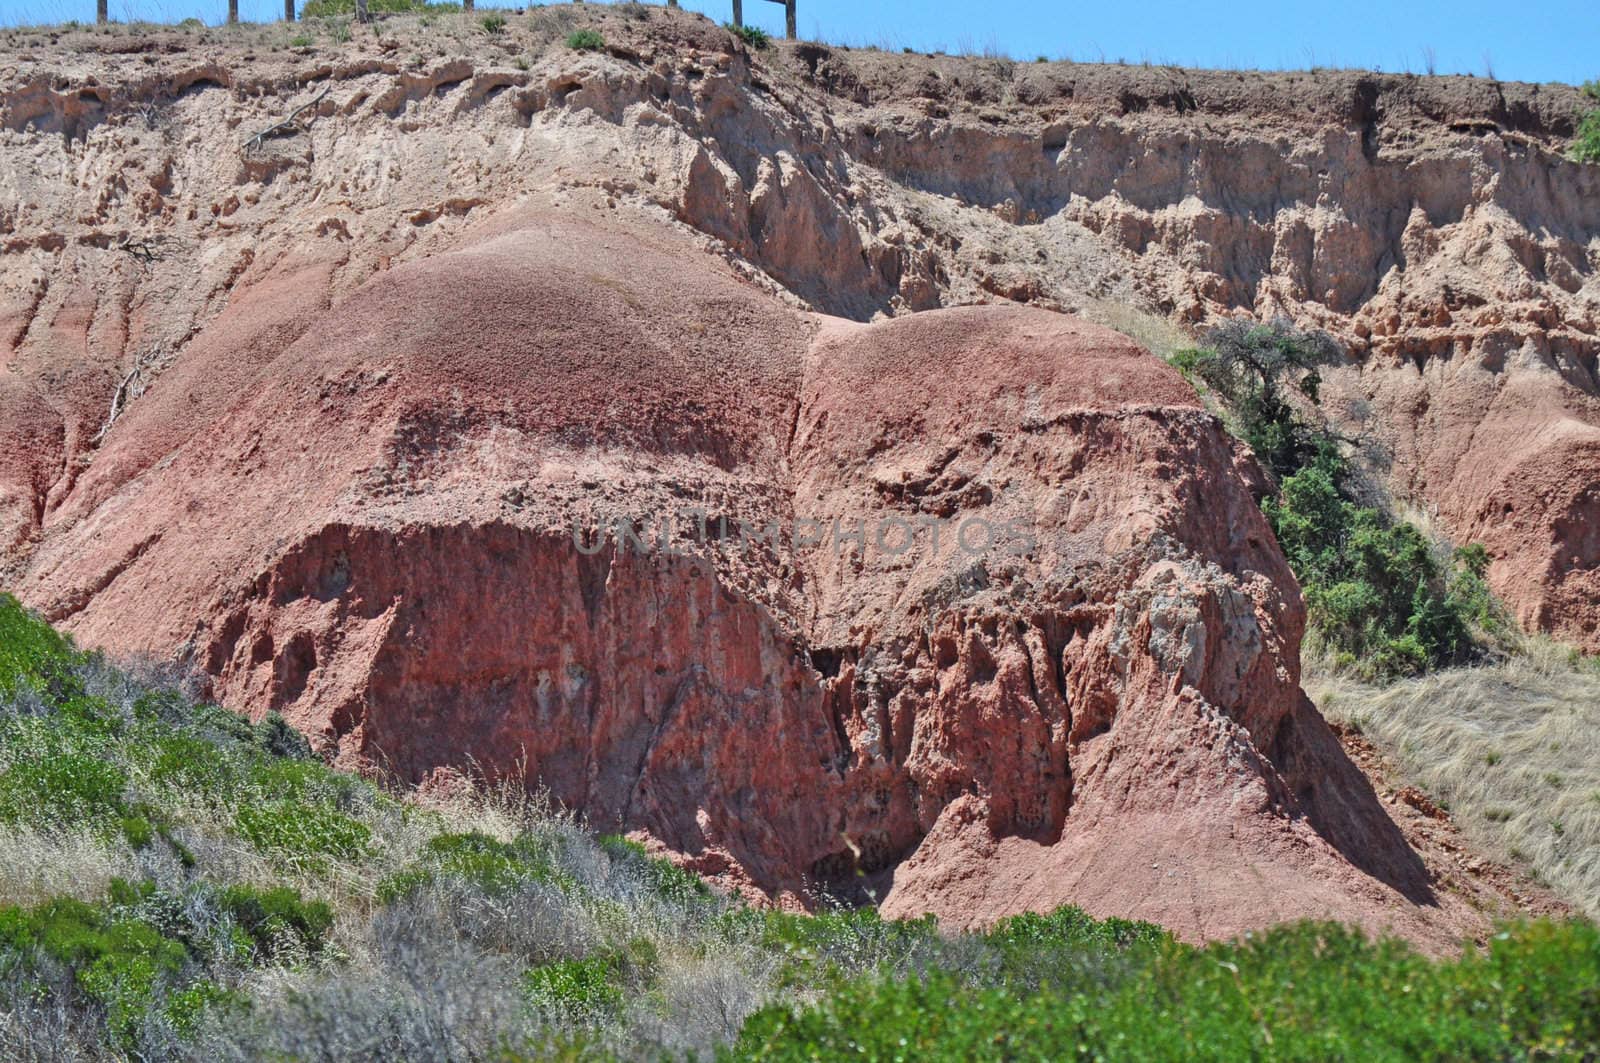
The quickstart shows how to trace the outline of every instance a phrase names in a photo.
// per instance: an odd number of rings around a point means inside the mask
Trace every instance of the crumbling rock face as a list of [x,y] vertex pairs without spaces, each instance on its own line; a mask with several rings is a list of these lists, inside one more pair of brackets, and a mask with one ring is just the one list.
[[[93,646],[186,659],[239,709],[282,711],[343,761],[416,779],[474,763],[542,785],[599,823],[643,831],[703,871],[780,898],[871,889],[896,913],[932,908],[960,922],[1069,901],[1206,937],[1299,915],[1337,915],[1439,942],[1473,921],[1429,880],[1298,689],[1299,594],[1254,503],[1261,477],[1174,373],[1121,337],[1054,312],[1131,304],[1194,327],[1236,310],[1286,314],[1338,334],[1350,355],[1324,387],[1337,418],[1389,456],[1395,491],[1432,506],[1444,531],[1491,546],[1493,579],[1527,624],[1593,640],[1594,461],[1599,176],[1557,157],[1581,107],[1575,90],[1446,79],[1224,74],[905,56],[787,44],[756,54],[696,15],[587,6],[534,9],[497,40],[445,38],[418,24],[322,51],[253,52],[161,34],[144,53],[95,54],[110,38],[75,36],[0,61],[0,579]],[[603,26],[604,53],[559,46],[578,18]]]
[[[891,54],[798,43],[753,53],[708,21],[680,11],[551,6],[512,21],[497,41],[399,22],[383,38],[277,53],[266,39],[232,45],[180,31],[127,40],[83,33],[17,38],[0,78],[0,342],[6,344],[4,402],[32,442],[0,472],[1,572],[14,572],[62,506],[73,521],[137,468],[115,434],[101,436],[121,386],[204,360],[193,387],[211,387],[231,361],[192,349],[240,301],[271,317],[240,325],[276,344],[380,270],[442,251],[489,205],[596,193],[689,231],[758,286],[814,310],[858,320],[946,306],[1007,300],[1072,311],[1127,304],[1197,329],[1227,313],[1282,314],[1334,332],[1349,352],[1349,364],[1328,374],[1337,418],[1383,456],[1383,480],[1401,500],[1433,510],[1445,535],[1490,547],[1492,582],[1527,624],[1600,648],[1585,582],[1600,556],[1569,534],[1571,504],[1522,491],[1521,470],[1559,467],[1561,484],[1596,479],[1586,449],[1531,453],[1529,440],[1567,438],[1566,422],[1594,427],[1600,349],[1600,169],[1560,157],[1586,104],[1572,87],[1328,72],[1261,75]],[[577,54],[559,43],[579,22],[603,29],[607,50]],[[272,305],[241,297],[257,284],[282,288]],[[305,104],[309,109],[270,138],[252,139]],[[72,489],[92,457],[94,491]],[[1515,446],[1487,445],[1504,423]],[[1510,501],[1515,521],[1490,517]]]
[[[937,911],[957,924],[1070,901],[1100,912],[1157,918],[1190,937],[1219,935],[1293,916],[1333,915],[1442,942],[1469,918],[1430,892],[1425,872],[1298,690],[1302,604],[1251,493],[1252,465],[1174,372],[1119,334],[1041,309],[967,307],[866,324],[798,314],[656,219],[573,207],[509,210],[469,228],[452,250],[389,269],[291,331],[274,331],[283,286],[246,287],[213,329],[256,321],[257,355],[230,389],[204,388],[180,363],[113,425],[104,480],[79,477],[94,501],[40,544],[18,586],[24,598],[95,646],[184,658],[209,676],[223,702],[257,713],[276,708],[341,760],[419,781],[473,764],[544,787],[602,827],[641,831],[697,869],[770,896],[798,901],[872,888],[893,912]],[[169,440],[171,402],[194,405],[189,434]],[[1189,869],[1171,880],[1146,874],[1151,854]]]

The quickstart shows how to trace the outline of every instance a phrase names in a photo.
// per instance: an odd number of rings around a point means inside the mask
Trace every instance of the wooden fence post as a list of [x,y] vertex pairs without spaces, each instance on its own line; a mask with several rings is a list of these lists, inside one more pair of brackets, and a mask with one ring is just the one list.
[[97,5],[97,16],[96,18],[97,24],[106,24],[108,21],[108,0],[98,0]]
[[786,37],[792,41],[797,38],[796,21],[796,0],[785,0],[786,32]]

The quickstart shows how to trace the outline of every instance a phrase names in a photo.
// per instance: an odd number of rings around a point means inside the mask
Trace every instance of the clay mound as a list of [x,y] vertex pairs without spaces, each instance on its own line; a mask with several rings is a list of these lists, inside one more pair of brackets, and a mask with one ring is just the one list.
[[[291,284],[264,271],[216,327],[252,320],[250,358],[219,388],[202,361],[172,367],[112,430],[105,469],[82,479],[82,515],[53,526],[19,586],[24,597],[95,646],[184,658],[208,673],[224,702],[255,714],[276,708],[344,760],[419,780],[473,763],[541,785],[603,827],[642,831],[700,870],[776,897],[885,894],[890,912],[936,911],[958,923],[1073,901],[1097,913],[1156,917],[1189,937],[1218,935],[1296,915],[1336,916],[1442,943],[1471,919],[1429,893],[1425,873],[1299,691],[1297,662],[1304,608],[1252,497],[1253,468],[1172,370],[1118,334],[1042,310],[967,307],[868,325],[799,316],[670,229],[620,212],[598,225],[569,211],[520,213],[471,229],[455,250],[381,273],[336,307],[287,325]],[[194,343],[222,358],[226,332]]]
[[[387,21],[384,35],[269,53],[234,35],[139,28],[137,51],[115,51],[90,27],[42,30],[0,57],[0,150],[11,195],[0,206],[0,362],[30,389],[15,423],[43,417],[0,473],[0,577],[20,573],[35,540],[85,517],[225,410],[273,358],[379,270],[445,253],[502,205],[567,199],[585,215],[621,208],[671,218],[746,277],[822,313],[861,319],[1006,299],[1120,322],[1167,343],[1236,312],[1331,330],[1351,357],[1326,375],[1324,395],[1343,398],[1341,432],[1390,452],[1377,477],[1402,503],[1435,513],[1441,535],[1491,546],[1491,582],[1526,622],[1600,650],[1588,579],[1600,553],[1563,539],[1574,517],[1529,493],[1506,528],[1487,493],[1547,460],[1526,446],[1564,417],[1599,426],[1600,169],[1564,158],[1570,137],[1592,104],[1576,86],[1346,72],[1241,73],[901,54],[793,41],[754,51],[705,18],[677,8],[544,5],[493,37],[473,31],[434,57],[438,28],[406,16]],[[141,425],[94,444],[119,384],[177,376],[124,413]],[[234,149],[327,91],[316,107],[248,153]],[[603,53],[565,48],[574,19],[603,33]],[[1588,483],[1599,470],[1584,460],[1559,475]],[[2,383],[5,426],[18,397]]]
[[[826,681],[860,774],[875,778],[893,814],[850,834],[834,861],[849,870],[873,852],[905,857],[884,880],[887,913],[912,915],[929,909],[968,923],[1073,902],[1097,913],[1148,917],[1192,936],[1221,936],[1284,919],[1328,914],[1421,934],[1413,903],[1434,904],[1425,874],[1297,687],[1303,606],[1226,435],[1176,374],[1121,335],[1058,315],[971,307],[825,331],[811,355],[795,450],[797,513],[868,513],[870,523],[947,521],[943,554],[925,534],[913,559],[812,557],[815,643],[840,670]],[[952,529],[974,519],[1033,533],[977,558],[951,545]]]

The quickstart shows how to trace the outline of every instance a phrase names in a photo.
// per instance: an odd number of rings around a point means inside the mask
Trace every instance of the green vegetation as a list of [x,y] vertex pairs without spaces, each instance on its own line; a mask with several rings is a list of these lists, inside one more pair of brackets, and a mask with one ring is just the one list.
[[1436,556],[1434,546],[1413,524],[1386,520],[1376,509],[1356,506],[1341,487],[1347,473],[1343,460],[1329,447],[1307,466],[1282,480],[1279,497],[1265,499],[1262,506],[1305,593],[1309,615],[1321,639],[1338,653],[1342,664],[1378,676],[1410,675],[1464,659],[1474,645],[1474,631],[1493,631],[1501,625],[1500,614],[1484,579],[1489,559],[1480,546],[1456,550],[1447,565]]
[[1202,348],[1176,351],[1168,360],[1198,386],[1208,387],[1225,404],[1232,429],[1248,443],[1279,485],[1278,495],[1263,500],[1264,511],[1305,594],[1314,640],[1332,652],[1340,665],[1374,678],[1412,675],[1469,658],[1482,636],[1499,633],[1505,621],[1484,580],[1489,558],[1481,546],[1468,546],[1444,557],[1421,529],[1356,501],[1351,470],[1336,438],[1319,422],[1301,414],[1320,403],[1320,367],[1334,357],[1337,349],[1326,335],[1299,331],[1286,322],[1257,323],[1239,320],[1211,331]]
[[505,17],[498,13],[491,13],[480,18],[479,23],[484,32],[492,36],[497,36],[504,32],[506,21]]
[[605,42],[603,36],[597,31],[592,29],[582,29],[571,32],[566,39],[567,48],[580,51],[593,51],[605,49]]
[[757,50],[763,50],[769,47],[771,39],[767,32],[757,27],[749,26],[737,26],[731,23],[724,23],[726,29],[740,39],[748,46]]
[[1289,476],[1303,467],[1324,449],[1323,433],[1298,415],[1288,396],[1290,388],[1314,405],[1319,401],[1320,374],[1317,367],[1332,357],[1336,349],[1326,334],[1303,332],[1284,322],[1258,323],[1237,318],[1207,333],[1204,348],[1177,352],[1170,360],[1179,370],[1202,380],[1226,401],[1239,435],[1252,447],[1261,463],[1277,477]]
[[1583,118],[1576,131],[1568,153],[1573,160],[1584,163],[1600,164],[1600,81],[1586,83],[1583,87],[1583,92],[1596,102],[1596,107]]
[[907,979],[874,972],[836,986],[817,1006],[797,1011],[779,1004],[753,1015],[725,1059],[785,1061],[840,1059],[994,1060],[1100,1058],[1145,1059],[1351,1059],[1376,1060],[1579,1058],[1600,1050],[1600,936],[1591,925],[1538,923],[1498,934],[1486,955],[1470,954],[1451,962],[1429,962],[1396,942],[1374,942],[1339,926],[1308,924],[1282,927],[1238,943],[1201,949],[1138,939],[1124,947],[1123,963],[1086,982],[1072,970],[1025,992],[1003,979],[990,984],[945,970]]
[[[425,0],[368,0],[368,14],[406,14],[421,13],[434,14],[458,12],[462,10],[461,4],[453,2],[436,3]],[[308,0],[301,8],[301,19],[310,19],[353,15],[355,8],[355,0]]]
[[[622,835],[595,836],[519,790],[480,788],[425,802],[328,769],[280,717],[252,724],[152,677],[137,679],[78,649],[8,597],[0,597],[0,1058],[275,1059],[828,1058],[1051,1059],[1083,1054],[1127,1058],[1524,1058],[1580,1055],[1600,1049],[1600,944],[1586,922],[1509,926],[1484,954],[1440,964],[1336,926],[1298,926],[1203,950],[1184,945],[1150,924],[1094,919],[1073,908],[1003,920],[986,933],[947,934],[932,919],[886,920],[870,909],[803,914],[748,908]],[[1541,783],[1573,801],[1544,809],[1554,844],[1585,840],[1594,782],[1578,764],[1543,772]]]

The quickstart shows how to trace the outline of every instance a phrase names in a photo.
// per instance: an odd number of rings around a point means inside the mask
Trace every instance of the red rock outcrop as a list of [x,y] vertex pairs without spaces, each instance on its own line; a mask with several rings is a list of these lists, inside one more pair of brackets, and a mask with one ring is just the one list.
[[[1575,89],[1447,79],[1205,73],[892,55],[784,44],[757,56],[696,15],[584,8],[611,44],[602,54],[562,48],[569,11],[540,8],[450,55],[399,62],[416,25],[314,54],[258,54],[166,33],[161,54],[104,54],[83,34],[0,59],[0,579],[95,646],[186,658],[238,708],[279,709],[346,759],[416,778],[470,761],[531,777],[599,821],[644,830],[702,869],[779,895],[872,888],[897,913],[933,908],[962,921],[1069,900],[1208,936],[1298,915],[1340,915],[1437,941],[1470,922],[1404,844],[1298,690],[1299,597],[1252,500],[1255,472],[1175,375],[1119,336],[1049,311],[1140,307],[1193,327],[1242,308],[1332,329],[1351,354],[1324,387],[1335,416],[1386,452],[1396,493],[1432,505],[1445,532],[1491,545],[1494,581],[1528,623],[1595,646],[1593,505],[1600,172],[1558,158],[1581,105]],[[312,101],[296,127],[248,149],[222,150]],[[619,514],[642,541],[681,510],[663,549],[616,541]]]
[[[25,598],[96,646],[187,659],[210,676],[223,701],[257,713],[276,708],[348,763],[380,766],[412,780],[473,763],[541,785],[600,825],[643,831],[699,869],[780,897],[877,890],[891,912],[937,911],[958,923],[1067,902],[1159,920],[1190,936],[1214,936],[1295,916],[1332,915],[1443,942],[1466,918],[1428,891],[1427,876],[1298,689],[1299,595],[1252,497],[1253,467],[1175,373],[1123,336],[1055,313],[1019,308],[956,308],[868,325],[798,314],[661,224],[620,212],[599,223],[569,208],[514,211],[473,228],[457,249],[383,272],[337,305],[275,330],[296,292],[295,274],[262,276],[216,322],[217,336],[253,336],[243,363],[204,335],[115,425],[102,457],[78,483],[84,512],[40,545],[18,587]],[[174,407],[191,411],[174,438]]]
[[[1600,650],[1590,591],[1600,555],[1575,528],[1589,504],[1568,488],[1600,477],[1574,426],[1599,426],[1600,169],[1561,158],[1588,101],[1572,86],[1342,72],[1255,74],[897,54],[797,43],[752,53],[709,21],[683,11],[535,7],[493,40],[450,38],[447,53],[431,28],[392,19],[384,37],[278,52],[209,34],[147,31],[137,52],[86,31],[21,32],[0,65],[0,342],[7,350],[2,402],[28,424],[24,454],[0,468],[0,577],[13,573],[53,521],[77,518],[104,495],[72,489],[80,473],[102,486],[133,473],[123,438],[99,436],[122,380],[139,389],[187,361],[211,365],[194,387],[226,386],[256,363],[248,333],[276,343],[386,267],[445,250],[486,207],[581,188],[673,221],[757,284],[826,313],[859,320],[950,305],[1009,300],[1121,319],[1134,307],[1196,329],[1228,313],[1284,314],[1334,332],[1352,355],[1327,388],[1347,432],[1373,442],[1381,480],[1403,501],[1434,511],[1442,534],[1490,547],[1492,582],[1527,624]],[[193,351],[223,314],[240,315],[239,360]],[[603,29],[607,51],[576,54],[561,43],[578,17]],[[233,150],[313,99],[289,134]],[[268,280],[287,289],[269,312],[245,291]],[[168,424],[184,424],[188,399],[169,400]]]

